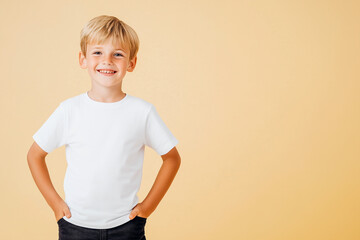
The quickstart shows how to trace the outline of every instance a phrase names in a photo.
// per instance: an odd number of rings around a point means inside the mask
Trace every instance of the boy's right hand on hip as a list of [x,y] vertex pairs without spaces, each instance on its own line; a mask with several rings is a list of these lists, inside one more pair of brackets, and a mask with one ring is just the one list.
[[68,218],[72,217],[71,216],[71,213],[69,208],[65,201],[62,200],[57,206],[55,211],[54,212],[56,220],[57,221],[58,221],[65,216]]

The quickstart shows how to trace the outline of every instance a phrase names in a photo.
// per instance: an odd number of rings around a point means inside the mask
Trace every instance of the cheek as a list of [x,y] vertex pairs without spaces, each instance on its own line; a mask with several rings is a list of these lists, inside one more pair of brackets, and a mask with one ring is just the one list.
[[88,66],[91,68],[96,68],[97,63],[96,62],[96,61],[91,60],[89,61],[88,62]]

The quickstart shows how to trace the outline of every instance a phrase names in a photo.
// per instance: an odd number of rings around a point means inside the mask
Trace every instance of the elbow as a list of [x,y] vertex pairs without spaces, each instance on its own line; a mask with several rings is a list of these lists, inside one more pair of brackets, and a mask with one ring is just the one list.
[[30,150],[27,152],[27,162],[30,163],[33,158]]
[[35,161],[36,159],[36,158],[33,153],[29,150],[27,154],[27,162],[29,167],[31,167]]
[[181,157],[179,155],[175,158],[176,160],[176,161],[178,168],[180,168],[181,162]]

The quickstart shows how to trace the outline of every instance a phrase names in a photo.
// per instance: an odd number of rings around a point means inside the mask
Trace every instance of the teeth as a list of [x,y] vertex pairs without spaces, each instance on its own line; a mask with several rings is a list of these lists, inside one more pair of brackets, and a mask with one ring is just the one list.
[[114,71],[111,71],[99,70],[99,72],[104,73],[114,73]]

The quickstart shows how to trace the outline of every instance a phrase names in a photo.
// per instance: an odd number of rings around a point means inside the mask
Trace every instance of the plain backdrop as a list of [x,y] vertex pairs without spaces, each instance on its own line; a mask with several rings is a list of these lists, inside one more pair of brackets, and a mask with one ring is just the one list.
[[[360,239],[360,126],[360,67],[360,5],[358,1],[311,0],[297,1],[276,0],[232,1],[197,0],[169,1],[162,0],[142,1],[0,1],[1,131],[1,161],[0,176],[1,198],[0,239],[57,240],[58,229],[54,214],[37,188],[28,167],[26,155],[33,141],[32,136],[51,114],[61,101],[90,90],[90,78],[87,72],[79,67],[80,31],[87,21],[98,15],[113,15],[124,21],[135,29],[140,39],[137,67],[123,79],[123,91],[153,103],[164,121],[179,141],[177,147],[182,159],[182,164],[172,185],[158,207],[148,219],[145,230],[148,240],[204,240],[227,239],[262,240],[311,240]],[[64,198],[63,183],[66,167],[64,146],[50,153],[46,158],[52,182],[59,193]],[[146,148],[143,179],[139,196],[141,202],[152,186],[162,162],[161,158],[151,148]]]

